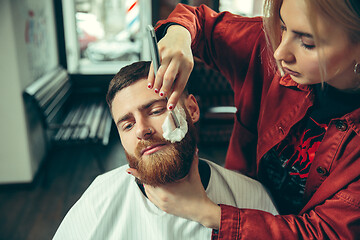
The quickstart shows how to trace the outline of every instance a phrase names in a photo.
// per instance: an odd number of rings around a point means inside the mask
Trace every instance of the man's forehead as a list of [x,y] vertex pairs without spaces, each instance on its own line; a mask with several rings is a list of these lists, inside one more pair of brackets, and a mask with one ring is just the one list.
[[120,90],[115,94],[114,101],[120,101],[129,102],[134,99],[145,99],[150,97],[153,98],[157,98],[155,97],[161,98],[155,92],[148,89],[147,88],[147,83],[146,78],[139,80],[124,88]]
[[167,102],[165,98],[161,97],[152,90],[147,89],[147,81],[139,80],[133,84],[119,91],[115,96],[113,100],[112,107],[112,112],[115,118],[121,118],[121,115],[129,114],[140,109],[143,109],[155,103],[163,103],[165,106]]

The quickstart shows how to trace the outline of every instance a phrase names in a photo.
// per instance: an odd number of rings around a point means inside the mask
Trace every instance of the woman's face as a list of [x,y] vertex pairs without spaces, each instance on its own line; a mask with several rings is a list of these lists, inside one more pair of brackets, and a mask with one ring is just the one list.
[[[357,88],[360,84],[360,80],[354,72],[354,67],[356,62],[360,62],[360,43],[356,44],[351,43],[345,31],[334,21],[317,16],[317,22],[319,37],[319,45],[315,47],[314,34],[306,12],[307,9],[304,0],[284,0],[280,10],[281,25],[282,31],[282,39],[280,44],[273,55],[280,62],[286,74],[289,74],[294,81],[300,84],[313,84],[320,83],[322,79],[329,84],[336,88],[344,90]],[[325,74],[321,77],[320,70],[321,67],[325,67]]]

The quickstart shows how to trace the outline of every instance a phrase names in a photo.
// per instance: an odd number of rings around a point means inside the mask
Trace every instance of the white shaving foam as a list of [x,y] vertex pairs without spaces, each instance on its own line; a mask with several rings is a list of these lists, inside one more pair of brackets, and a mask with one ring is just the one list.
[[180,142],[185,136],[188,130],[188,125],[186,119],[186,114],[183,108],[176,106],[174,110],[173,111],[179,121],[180,127],[178,128],[175,127],[174,122],[170,113],[169,111],[169,115],[166,118],[162,126],[163,132],[163,136],[164,138],[172,143],[176,142]]

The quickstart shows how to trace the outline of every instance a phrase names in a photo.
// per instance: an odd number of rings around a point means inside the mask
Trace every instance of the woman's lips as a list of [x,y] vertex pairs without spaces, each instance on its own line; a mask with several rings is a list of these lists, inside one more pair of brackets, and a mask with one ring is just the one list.
[[295,77],[300,77],[301,74],[297,72],[291,70],[285,67],[283,67],[284,72],[287,74],[289,74]]
[[142,150],[141,155],[149,155],[154,153],[158,151],[164,147],[166,145],[162,143],[163,144],[157,144],[147,147],[146,148]]

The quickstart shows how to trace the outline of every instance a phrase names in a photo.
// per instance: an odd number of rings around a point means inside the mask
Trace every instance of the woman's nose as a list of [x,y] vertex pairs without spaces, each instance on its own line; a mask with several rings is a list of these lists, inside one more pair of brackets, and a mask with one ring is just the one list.
[[274,53],[274,58],[278,61],[283,61],[287,63],[291,63],[295,61],[295,57],[291,49],[291,44],[289,40],[283,35],[282,39],[279,46],[277,48]]
[[141,127],[140,125],[136,131],[136,137],[140,140],[145,140],[150,138],[155,132],[155,130],[151,127],[143,125]]

